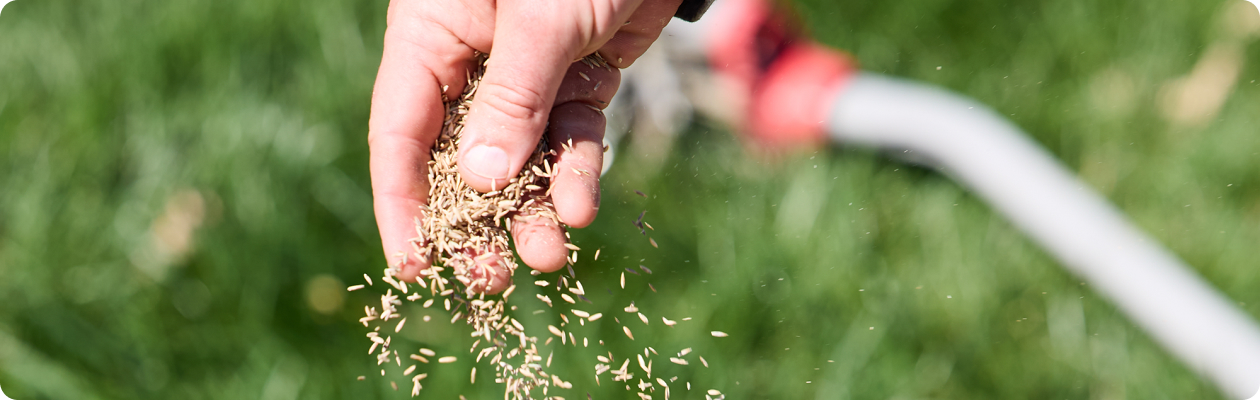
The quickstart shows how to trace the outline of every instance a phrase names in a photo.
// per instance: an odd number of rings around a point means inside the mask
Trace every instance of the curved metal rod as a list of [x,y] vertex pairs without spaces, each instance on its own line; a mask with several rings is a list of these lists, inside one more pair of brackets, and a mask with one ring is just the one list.
[[1126,219],[1123,214],[1003,117],[980,104],[938,88],[863,72],[844,84],[836,95],[827,124],[831,140],[892,150],[915,157],[914,161],[938,168],[971,189],[1077,275],[1081,276],[1186,365],[1217,384],[1228,395],[1239,399],[1251,395],[1260,387],[1260,331],[1253,318],[1237,307],[1181,261]]

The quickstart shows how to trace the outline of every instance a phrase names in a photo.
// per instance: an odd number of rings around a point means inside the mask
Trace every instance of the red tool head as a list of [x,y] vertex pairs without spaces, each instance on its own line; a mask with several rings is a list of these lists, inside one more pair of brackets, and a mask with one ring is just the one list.
[[815,144],[824,141],[826,117],[835,93],[846,80],[856,72],[855,63],[845,54],[813,42],[799,32],[788,16],[763,0],[725,0],[720,11],[709,16],[715,19],[709,34],[709,58],[712,68],[730,88],[727,92],[747,97],[733,103],[746,107],[740,128],[760,145],[775,147],[789,147]]

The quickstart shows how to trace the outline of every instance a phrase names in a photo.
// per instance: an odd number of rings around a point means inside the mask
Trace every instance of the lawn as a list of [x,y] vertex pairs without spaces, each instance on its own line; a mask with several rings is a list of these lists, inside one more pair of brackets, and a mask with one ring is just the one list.
[[[381,49],[386,1],[205,0],[88,2],[17,0],[0,14],[0,386],[14,399],[406,399],[381,378],[356,319],[373,294],[342,290],[385,267],[371,209],[366,141],[370,94]],[[728,129],[702,118],[681,134],[668,154],[637,154],[625,145],[603,183],[604,201],[598,221],[572,236],[583,249],[602,249],[598,262],[586,250],[577,270],[599,311],[613,312],[633,300],[650,314],[694,318],[671,329],[657,323],[637,329],[632,343],[611,323],[586,327],[617,353],[694,348],[710,367],[658,365],[659,374],[690,382],[696,390],[678,398],[702,398],[699,389],[719,388],[731,398],[1218,399],[1221,393],[1155,345],[1148,336],[976,198],[944,176],[861,149],[819,149],[777,159],[748,153]],[[1251,246],[1260,242],[1260,51],[1251,47],[1259,18],[1246,2],[914,0],[897,2],[795,0],[792,6],[818,41],[852,52],[867,70],[930,82],[978,99],[1007,116],[1251,314],[1260,317],[1260,275]],[[431,369],[425,396],[433,398],[499,398],[503,392],[485,372],[470,386],[466,361]],[[557,352],[554,366],[576,384],[566,398],[632,398],[622,388],[590,379],[596,347]],[[408,323],[405,342],[461,353],[471,340],[435,312],[433,323]],[[655,273],[628,277],[627,291],[617,288],[620,270],[641,265]],[[631,224],[645,210],[656,248]]]

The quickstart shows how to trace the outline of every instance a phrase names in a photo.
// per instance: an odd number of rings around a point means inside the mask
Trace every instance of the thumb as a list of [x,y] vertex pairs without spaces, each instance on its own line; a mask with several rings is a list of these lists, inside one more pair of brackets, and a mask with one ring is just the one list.
[[502,1],[497,9],[492,51],[486,66],[486,70],[470,109],[459,145],[459,171],[466,182],[474,189],[485,192],[502,188],[516,175],[535,148],[544,130],[559,86],[569,65],[581,47],[581,40],[575,32],[566,32],[560,27],[572,25],[563,21],[563,12],[556,6],[532,6],[529,1]]

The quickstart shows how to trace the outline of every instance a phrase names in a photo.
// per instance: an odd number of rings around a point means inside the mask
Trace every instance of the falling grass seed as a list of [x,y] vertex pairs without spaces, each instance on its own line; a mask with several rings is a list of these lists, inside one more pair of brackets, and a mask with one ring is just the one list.
[[[462,181],[456,165],[457,147],[465,119],[484,71],[487,55],[480,54],[463,93],[453,97],[442,87],[448,113],[429,161],[429,200],[414,221],[418,236],[408,241],[413,252],[399,254],[398,262],[387,268],[379,279],[389,285],[378,306],[366,306],[359,322],[374,330],[366,335],[371,342],[369,350],[379,365],[392,361],[401,368],[401,356],[381,330],[385,322],[392,322],[394,334],[401,332],[407,322],[399,308],[405,301],[422,303],[428,309],[441,297],[443,308],[452,313],[452,324],[463,319],[471,329],[470,336],[476,339],[470,349],[479,364],[485,358],[494,368],[495,383],[505,384],[505,398],[530,399],[532,393],[561,399],[548,390],[571,389],[574,385],[549,370],[555,349],[547,356],[544,368],[537,338],[525,335],[525,326],[508,312],[517,310],[517,305],[507,305],[508,297],[517,287],[512,284],[498,297],[485,294],[483,288],[504,283],[493,281],[501,276],[486,268],[501,268],[511,275],[518,269],[515,255],[509,248],[508,233],[514,224],[531,223],[541,220],[564,228],[549,199],[550,180],[560,171],[552,161],[559,153],[544,139],[537,146],[517,177],[493,184],[498,190],[479,194]],[[635,358],[648,379],[636,385],[640,399],[650,399],[662,389],[665,400],[670,397],[668,384],[659,377],[652,383],[653,347],[634,357],[599,356],[595,371],[597,384],[600,374],[613,373],[613,381],[626,383],[628,391],[633,374],[627,369],[631,358]],[[565,240],[568,276],[553,280],[539,279],[534,282],[541,290],[555,290],[563,302],[576,305],[579,300],[593,305],[573,268],[581,248]],[[600,320],[603,313],[591,313],[562,304],[554,304],[548,295],[536,294],[537,299],[549,307],[560,307],[561,328],[572,322],[564,310],[578,318],[579,325]],[[409,284],[400,277],[401,265],[409,260],[430,260],[434,263]],[[413,381],[412,396],[418,396],[427,373],[414,374],[418,364],[411,364],[402,373]],[[577,335],[550,324],[547,329],[564,344],[577,345]],[[438,353],[428,348],[419,348],[418,353],[406,357],[425,364]],[[497,254],[501,264],[488,266],[469,255],[474,254]],[[597,54],[580,61],[589,68],[609,68]],[[364,274],[365,285],[348,286],[347,291],[358,291],[375,284],[371,276]],[[645,325],[650,319],[632,303],[625,311],[636,314]],[[643,220],[645,210],[634,224],[644,234],[652,227]],[[675,364],[686,365],[686,350],[669,359]],[[437,358],[439,364],[456,363],[456,355]],[[563,151],[572,151],[572,139],[557,146]],[[575,175],[594,175],[591,171],[570,168]],[[470,382],[476,384],[477,368],[469,369]],[[635,340],[629,326],[621,326],[628,339]],[[554,337],[546,337],[541,347],[552,345]],[[611,369],[618,357],[623,360],[619,369]],[[582,345],[589,348],[591,340],[583,335]],[[625,272],[621,273],[620,286],[625,289]],[[602,249],[596,249],[593,259],[598,260]],[[647,266],[639,266],[644,273],[653,273]],[[668,327],[677,323],[661,317]],[[542,276],[540,271],[530,270],[531,276]],[[626,271],[639,276],[639,272],[626,267]],[[649,244],[658,247],[654,239],[649,237]],[[583,79],[591,80],[585,73],[578,72]],[[538,315],[548,310],[532,311]],[[605,347],[605,340],[595,341]],[[390,381],[395,391],[398,383]]]

